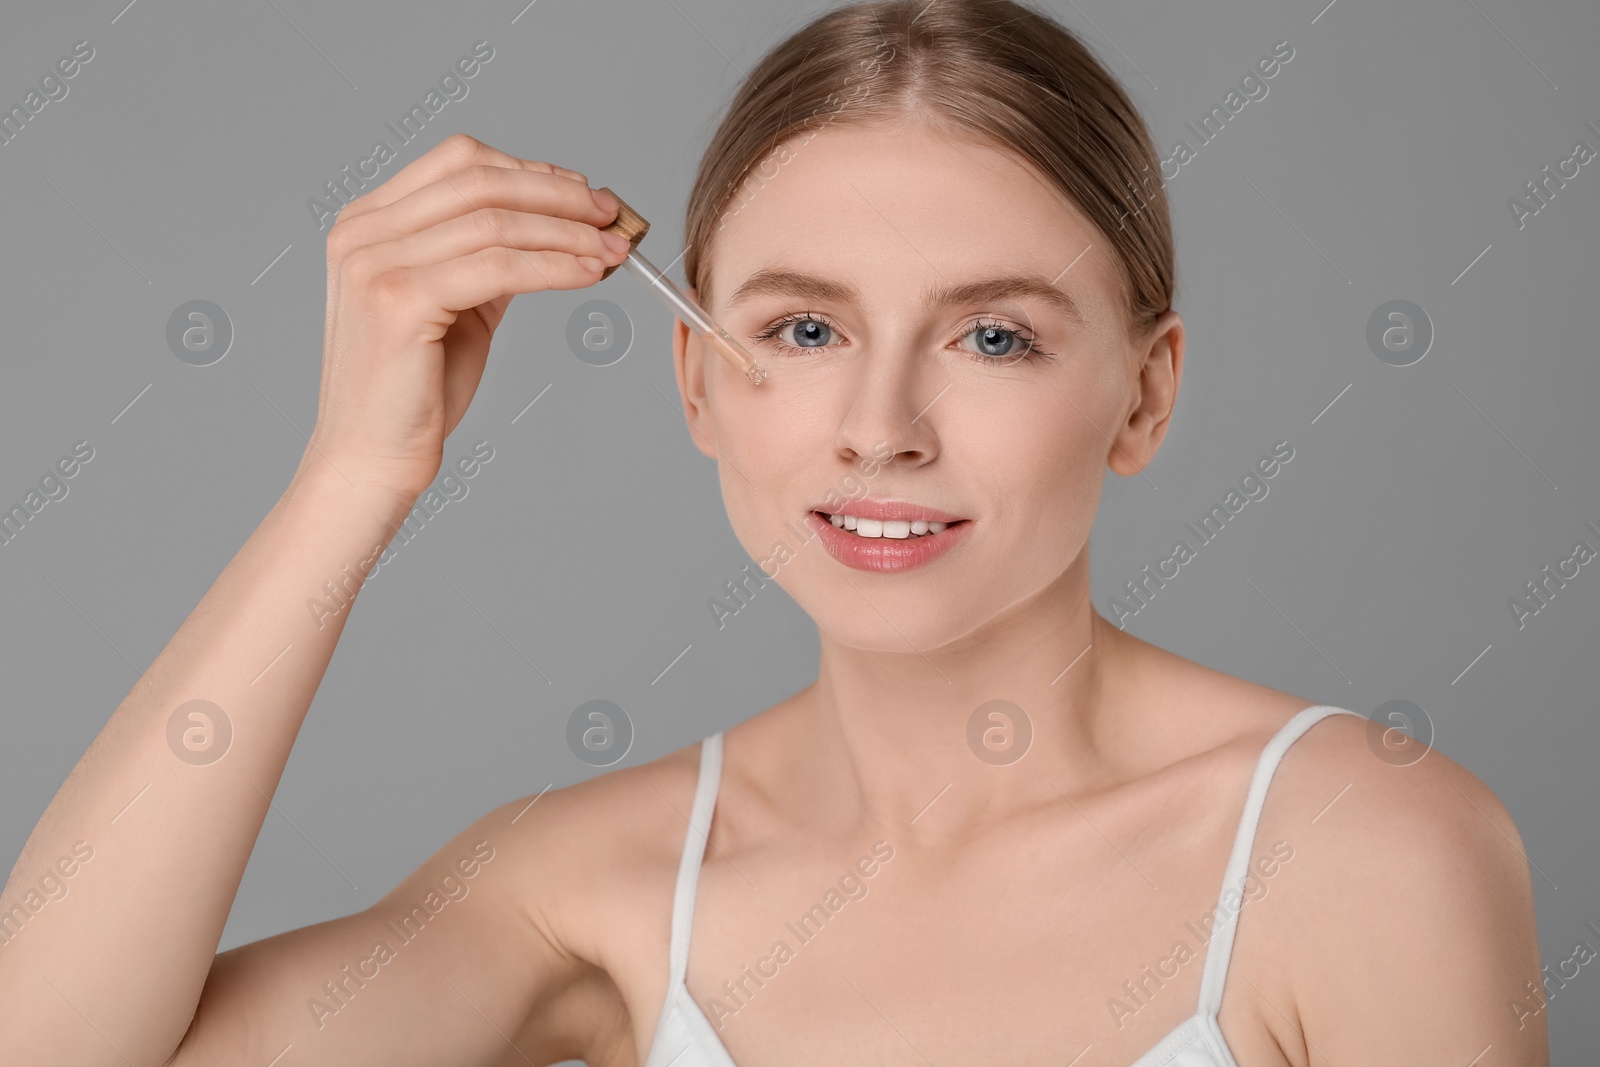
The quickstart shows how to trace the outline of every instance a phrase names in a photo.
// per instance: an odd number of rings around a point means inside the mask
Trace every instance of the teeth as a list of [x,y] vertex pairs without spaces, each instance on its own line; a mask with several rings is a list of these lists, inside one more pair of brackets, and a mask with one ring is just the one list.
[[834,514],[827,517],[836,528],[852,531],[863,537],[905,539],[910,537],[941,533],[949,524],[942,522],[898,520],[877,520],[845,514]]

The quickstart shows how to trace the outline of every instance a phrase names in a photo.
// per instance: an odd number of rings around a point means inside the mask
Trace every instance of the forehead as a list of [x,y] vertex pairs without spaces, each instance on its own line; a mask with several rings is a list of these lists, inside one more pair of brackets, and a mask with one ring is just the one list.
[[865,302],[916,300],[931,285],[963,282],[980,273],[1035,273],[1070,291],[1089,315],[1107,315],[1117,299],[1117,277],[1107,244],[1080,210],[1015,154],[997,146],[915,125],[881,126],[836,125],[798,135],[782,151],[764,156],[726,207],[712,238],[711,299],[723,303],[740,281],[756,271],[780,266],[848,281],[863,293]]

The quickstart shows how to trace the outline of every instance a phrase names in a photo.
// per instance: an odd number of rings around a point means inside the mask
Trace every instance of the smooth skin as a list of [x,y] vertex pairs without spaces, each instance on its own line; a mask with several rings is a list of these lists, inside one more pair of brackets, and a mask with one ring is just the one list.
[[[1123,321],[1115,266],[1086,218],[1007,153],[910,124],[879,130],[837,125],[808,141],[732,215],[716,236],[707,310],[770,369],[756,387],[677,323],[675,368],[692,442],[716,462],[733,531],[758,561],[785,538],[795,550],[775,578],[820,627],[818,681],[727,732],[720,795],[701,877],[687,984],[704,1007],[734,980],[880,840],[894,850],[853,900],[720,1027],[740,1065],[990,1063],[1124,1067],[1195,1009],[1199,956],[1119,1018],[1108,1005],[1164,958],[1215,903],[1249,776],[1268,736],[1311,700],[1211,671],[1115,628],[1090,605],[1087,546],[1104,469],[1135,477],[1161,445],[1181,380],[1184,328],[1174,312],[1136,338]],[[223,926],[279,776],[349,612],[313,625],[303,599],[343,565],[369,557],[431,480],[481,377],[491,337],[514,293],[586,287],[600,276],[575,257],[621,262],[597,230],[616,216],[578,173],[522,160],[457,134],[345,209],[329,235],[329,303],[317,428],[288,489],[122,704],[44,813],[0,899],[0,916],[77,839],[94,843],[67,899],[40,910],[0,951],[0,1062],[167,1065],[543,1064],[578,1057],[598,1067],[642,1064],[666,993],[668,921],[700,745],[487,812],[369,909],[216,954]],[[1243,910],[1220,1022],[1241,1067],[1547,1064],[1545,1016],[1511,1010],[1540,979],[1529,867],[1506,809],[1478,779],[1436,751],[1403,768],[1374,756],[1363,719],[1337,715],[1316,725],[1284,757],[1261,820],[1254,858],[1292,851]],[[787,531],[884,441],[896,455],[867,480],[872,496],[924,501],[974,521],[965,543],[932,565],[898,575],[851,571]],[[319,1025],[307,1007],[459,862],[491,850],[469,888]],[[236,734],[225,759],[202,768],[174,759],[164,736],[170,709],[201,695],[228,709]],[[924,308],[923,289],[1013,272],[1040,273],[1077,301],[1081,323],[1031,298]],[[971,710],[996,698],[1025,708],[1035,733],[1026,757],[1006,767],[976,760],[965,739]],[[860,301],[771,293],[730,304],[733,288],[767,267],[806,272],[857,288]],[[979,321],[1028,332],[1054,358],[982,364]],[[754,339],[785,314],[826,321],[821,347],[794,349],[802,330]]]

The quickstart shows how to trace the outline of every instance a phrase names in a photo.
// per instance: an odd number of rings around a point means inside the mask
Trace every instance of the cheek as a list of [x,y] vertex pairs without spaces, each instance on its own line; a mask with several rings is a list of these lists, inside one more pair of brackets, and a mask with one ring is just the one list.
[[[770,492],[787,472],[816,465],[819,456],[826,456],[832,436],[824,427],[837,424],[820,410],[808,409],[792,403],[793,398],[774,393],[757,398],[748,396],[719,397],[712,407],[721,464],[735,464],[754,485],[744,483],[749,491]],[[752,386],[742,379],[729,384],[728,392],[761,391],[768,385]]]
[[718,449],[715,453],[724,503],[732,528],[746,549],[758,558],[769,552],[775,539],[796,540],[792,530],[785,529],[785,522],[798,524],[810,496],[826,492],[827,486],[814,484],[819,457],[831,455],[832,434],[825,428],[831,424],[818,412],[794,407],[776,394],[770,396],[728,395],[766,389],[767,385],[753,387],[741,378],[727,383],[725,392],[711,402]]
[[1055,531],[1047,543],[1068,552],[1091,528],[1107,464],[1114,414],[1106,400],[1080,392],[1070,404],[1063,399],[1073,383],[1057,382],[1061,391],[1042,385],[1049,398],[1032,405],[1013,405],[992,426],[1005,428],[1002,434],[987,433],[972,450],[969,470],[981,473],[991,487],[983,494],[1020,538],[1035,539],[1040,528]]
[[[708,370],[707,395],[722,463],[735,463],[755,485],[745,489],[769,494],[784,486],[793,487],[785,478],[792,472],[814,472],[833,455],[842,414],[851,402],[849,382],[840,376],[825,375],[800,378],[772,357],[760,352],[757,357],[769,371],[768,381],[755,386],[719,357]],[[783,502],[786,507],[803,503],[806,494],[824,491],[825,486],[801,485],[802,498]]]

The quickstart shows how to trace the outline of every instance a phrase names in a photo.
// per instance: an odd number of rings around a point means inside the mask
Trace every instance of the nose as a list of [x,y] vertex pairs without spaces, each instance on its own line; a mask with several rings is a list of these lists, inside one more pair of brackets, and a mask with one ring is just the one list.
[[891,454],[897,463],[916,467],[932,461],[938,453],[938,438],[935,429],[937,406],[945,390],[955,387],[941,373],[928,373],[937,364],[910,351],[897,351],[881,345],[860,354],[844,374],[842,383],[846,398],[835,441],[840,453],[857,457]]

